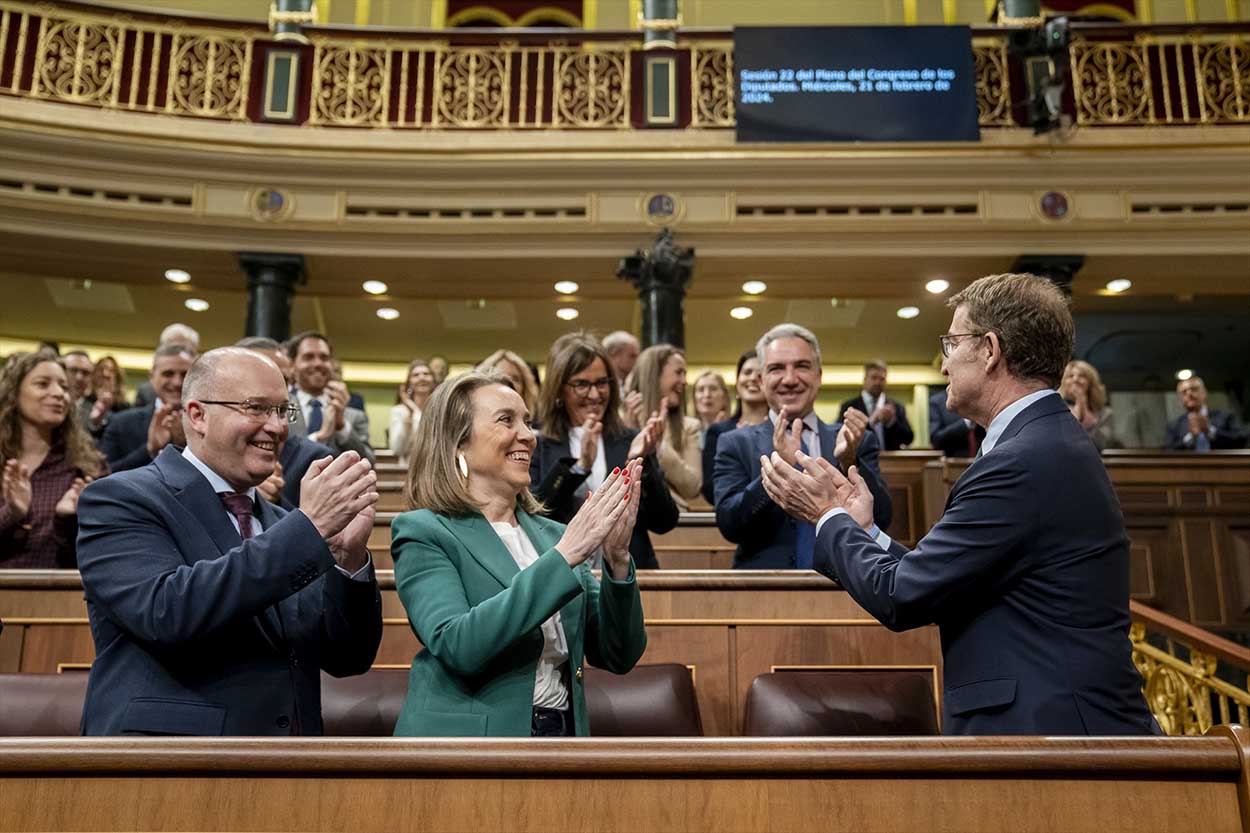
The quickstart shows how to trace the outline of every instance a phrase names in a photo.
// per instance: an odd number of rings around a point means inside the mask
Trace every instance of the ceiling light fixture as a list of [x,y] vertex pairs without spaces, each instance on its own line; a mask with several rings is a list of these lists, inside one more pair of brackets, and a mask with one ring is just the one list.
[[579,315],[579,311],[574,308],[560,308],[556,310],[556,316],[562,320],[569,321],[576,319]]
[[1176,372],[1175,378],[1180,381],[1186,381],[1193,377],[1193,371],[1190,369],[1182,369]]
[[400,315],[399,311],[393,308],[387,307],[383,307],[376,310],[377,317],[384,320],[396,320]]
[[1113,293],[1121,293],[1126,291],[1132,287],[1132,283],[1130,280],[1121,278],[1109,281],[1106,285],[1106,289]]
[[928,281],[925,285],[926,290],[933,294],[941,294],[951,287],[949,281],[939,278]]
[[188,309],[195,312],[202,312],[208,310],[210,306],[209,302],[205,300],[197,298],[189,298],[184,302],[184,306]]
[[752,295],[759,295],[763,293],[767,290],[767,283],[757,280],[751,280],[743,283],[741,288],[743,292]]
[[920,313],[919,308],[914,306],[904,306],[897,310],[896,314],[899,318],[906,319],[912,319],[917,317]]
[[730,316],[739,320],[744,320],[753,316],[753,310],[749,307],[739,306],[741,307],[735,307],[730,310]]
[[378,295],[385,294],[388,290],[388,285],[384,282],[377,280],[368,280],[362,283],[362,287],[365,292],[374,295]]
[[164,277],[171,282],[178,284],[183,284],[187,283],[191,280],[191,276],[187,271],[180,269],[167,269],[164,273]]
[[579,285],[576,281],[563,280],[555,283],[554,288],[557,293],[565,295],[571,295],[575,293],[579,290]]

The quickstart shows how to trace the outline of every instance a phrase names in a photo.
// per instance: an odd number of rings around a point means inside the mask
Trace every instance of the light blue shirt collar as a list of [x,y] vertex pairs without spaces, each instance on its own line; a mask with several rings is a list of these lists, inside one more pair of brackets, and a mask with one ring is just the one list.
[[997,443],[1002,434],[1014,418],[1031,405],[1049,395],[1058,395],[1054,389],[1043,389],[1020,398],[1004,409],[992,420],[986,431],[986,435],[981,446],[982,455],[990,453]]
[[[226,481],[193,453],[188,444],[182,453],[183,457],[195,467],[208,480],[210,485],[216,493],[235,493],[235,489]],[[255,502],[257,497],[255,487],[251,487],[244,492]]]

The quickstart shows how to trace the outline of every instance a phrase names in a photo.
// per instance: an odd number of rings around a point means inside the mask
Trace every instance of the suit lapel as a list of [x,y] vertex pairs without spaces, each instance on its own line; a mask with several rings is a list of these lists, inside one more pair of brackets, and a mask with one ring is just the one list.
[[[575,648],[580,654],[581,646],[582,621],[584,614],[584,596],[580,593],[560,608],[561,623],[565,632],[565,637],[569,645],[571,657]],[[559,539],[559,532],[546,527],[543,522],[523,512],[517,512],[518,523],[540,556],[555,545]]]
[[204,476],[176,450],[168,446],[157,458],[156,465],[178,501],[202,526],[220,554],[224,554],[242,543],[240,536],[228,518],[220,499]]
[[[293,628],[300,618],[301,598],[304,594],[297,592],[281,600],[278,604],[266,609],[263,614],[266,624],[285,643],[288,624]],[[276,508],[265,499],[257,500],[260,523],[265,531],[271,529],[281,518]]]
[[519,569],[508,550],[483,515],[475,514],[469,516],[450,518],[454,533],[464,545],[469,554],[505,588],[510,586]]
[[817,421],[817,432],[820,439],[821,451],[821,456],[837,468],[838,464],[834,456],[837,434],[841,426],[839,422],[832,425],[827,424],[818,418]]

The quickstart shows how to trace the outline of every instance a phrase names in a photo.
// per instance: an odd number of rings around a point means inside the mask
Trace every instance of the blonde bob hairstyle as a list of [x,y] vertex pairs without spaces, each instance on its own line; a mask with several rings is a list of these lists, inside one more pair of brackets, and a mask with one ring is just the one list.
[[[460,473],[457,458],[460,450],[471,441],[474,420],[473,393],[479,389],[493,385],[500,385],[512,390],[509,380],[500,372],[474,370],[447,380],[435,390],[422,414],[411,449],[411,455],[403,495],[410,509],[427,509],[441,515],[460,516],[480,513],[482,507],[473,498],[468,489],[468,479]],[[526,488],[517,495],[516,509],[532,515],[541,513],[544,507]]]
[[1090,409],[1096,413],[1102,412],[1107,403],[1107,393],[1098,371],[1092,364],[1081,360],[1071,360],[1065,368],[1064,375],[1070,370],[1074,370],[1085,377],[1089,383],[1088,392],[1088,401]]
[[[533,420],[537,414],[539,391],[539,386],[527,362],[514,352],[506,349],[501,349],[496,351],[478,365],[476,369],[480,371],[497,370],[500,363],[506,361],[516,367],[521,375],[523,389],[518,391],[530,413],[530,419]],[[511,381],[507,381],[511,387]]]

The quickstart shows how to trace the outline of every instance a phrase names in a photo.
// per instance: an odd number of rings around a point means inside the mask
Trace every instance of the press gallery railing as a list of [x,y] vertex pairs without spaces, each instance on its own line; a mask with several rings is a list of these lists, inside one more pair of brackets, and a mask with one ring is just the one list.
[[[724,130],[735,127],[732,31],[676,31],[675,47],[644,51],[640,33],[573,30],[395,30],[306,26],[297,39],[280,39],[261,24],[166,16],[94,5],[0,1],[0,95],[107,109],[225,120],[352,128],[436,130],[618,130],[669,129]],[[1250,123],[1250,24],[1128,27],[1074,23],[1061,106],[1077,127]],[[1009,30],[982,26],[972,30],[979,124],[985,129],[1024,126],[1030,94],[1031,60],[1009,49]]]

